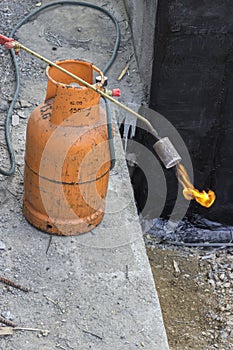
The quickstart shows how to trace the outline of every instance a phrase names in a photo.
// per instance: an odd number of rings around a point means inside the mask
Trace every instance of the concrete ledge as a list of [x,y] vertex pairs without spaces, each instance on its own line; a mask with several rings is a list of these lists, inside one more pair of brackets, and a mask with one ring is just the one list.
[[3,240],[8,250],[11,246],[15,254],[6,252],[3,256],[6,276],[20,262],[19,278],[21,283],[32,288],[31,292],[25,293],[12,290],[13,295],[2,289],[1,298],[14,315],[20,315],[20,324],[26,326],[32,326],[49,329],[50,333],[48,337],[37,338],[33,333],[18,333],[11,339],[3,340],[4,349],[9,349],[17,348],[26,350],[37,349],[56,349],[59,344],[66,349],[81,349],[110,350],[114,348],[118,350],[144,348],[150,350],[167,350],[168,346],[159,303],[150,267],[146,253],[141,229],[135,207],[133,195],[120,139],[116,138],[117,163],[110,177],[106,212],[103,222],[93,231],[83,235],[70,237],[61,237],[53,236],[51,246],[46,256],[46,251],[49,240],[49,235],[39,232],[28,224],[22,217],[18,220],[11,211],[9,219],[15,222],[19,234],[9,230]]

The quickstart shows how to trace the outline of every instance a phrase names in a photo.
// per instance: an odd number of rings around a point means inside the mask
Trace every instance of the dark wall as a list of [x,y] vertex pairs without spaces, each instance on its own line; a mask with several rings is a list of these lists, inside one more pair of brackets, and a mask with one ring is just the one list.
[[155,36],[155,46],[151,92],[150,106],[168,118],[177,129],[183,138],[190,152],[193,164],[195,179],[195,185],[198,189],[211,188],[216,192],[217,200],[211,209],[202,209],[199,205],[192,203],[191,212],[199,213],[212,220],[233,225],[233,5],[231,0],[220,0],[159,0]]

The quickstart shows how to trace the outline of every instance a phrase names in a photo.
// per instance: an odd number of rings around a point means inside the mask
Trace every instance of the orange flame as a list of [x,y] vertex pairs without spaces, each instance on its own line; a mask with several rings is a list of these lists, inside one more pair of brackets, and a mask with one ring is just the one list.
[[203,190],[200,192],[199,190],[195,189],[193,185],[191,183],[188,175],[183,165],[179,164],[177,166],[177,177],[179,181],[183,187],[183,194],[186,199],[189,200],[195,199],[199,204],[207,208],[211,207],[214,202],[216,198],[214,191],[210,190],[207,192]]

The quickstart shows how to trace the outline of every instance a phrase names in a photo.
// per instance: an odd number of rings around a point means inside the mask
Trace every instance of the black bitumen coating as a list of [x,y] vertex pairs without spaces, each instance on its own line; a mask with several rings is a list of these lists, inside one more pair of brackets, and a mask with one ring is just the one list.
[[[233,10],[231,1],[223,0],[213,0],[209,1],[191,0],[187,2],[182,0],[159,1],[155,37],[155,56],[153,70],[151,98],[151,107],[168,118],[179,132],[183,138],[189,150],[193,164],[195,179],[195,185],[200,189],[212,189],[216,192],[217,198],[212,208],[208,209],[203,208],[193,202],[189,213],[198,213],[209,219],[226,224],[233,225],[233,195],[232,191],[233,171],[233,120],[232,116],[233,104]],[[169,187],[170,198],[174,197],[173,185]],[[174,182],[173,176],[169,173],[168,182]]]

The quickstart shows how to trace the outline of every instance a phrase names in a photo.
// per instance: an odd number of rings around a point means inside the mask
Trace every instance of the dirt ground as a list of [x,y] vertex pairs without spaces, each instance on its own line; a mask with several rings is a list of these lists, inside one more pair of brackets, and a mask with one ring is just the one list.
[[166,329],[171,350],[201,350],[214,349],[229,350],[233,348],[233,306],[232,302],[233,298],[233,249],[207,250],[165,247],[153,245],[152,241],[147,242],[147,250],[153,273],[160,301]]

